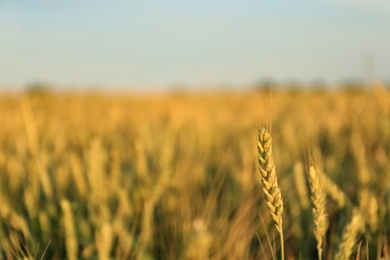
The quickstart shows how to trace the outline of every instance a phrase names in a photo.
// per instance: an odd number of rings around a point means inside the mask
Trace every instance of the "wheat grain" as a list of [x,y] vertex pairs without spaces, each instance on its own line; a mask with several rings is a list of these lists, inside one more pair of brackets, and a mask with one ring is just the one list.
[[359,210],[355,209],[354,209],[351,222],[347,225],[343,233],[342,240],[341,244],[340,244],[338,252],[335,257],[336,260],[342,260],[349,259],[353,251],[353,248],[357,241],[359,234],[363,233],[365,229],[365,226],[364,219]]
[[100,260],[108,260],[110,259],[111,251],[113,240],[113,232],[111,224],[110,224],[106,222],[101,226],[99,231],[96,237],[97,241],[96,243],[97,245],[98,255]]
[[323,238],[327,230],[328,226],[328,219],[325,213],[326,201],[326,196],[324,191],[322,187],[320,178],[317,172],[314,167],[310,167],[309,176],[311,193],[311,197],[313,204],[314,231],[314,234],[317,241],[317,245],[318,257],[321,260],[322,258],[322,244]]
[[193,260],[205,260],[209,259],[209,252],[212,240],[212,237],[202,219],[198,218],[193,221],[193,233],[188,247],[186,251],[186,259]]
[[71,205],[69,201],[65,199],[61,201],[61,206],[63,214],[63,223],[65,232],[66,248],[67,256],[69,260],[77,259],[78,253],[78,243],[74,221],[73,213],[71,207]]
[[376,198],[374,194],[367,188],[363,188],[359,193],[359,207],[361,211],[362,212],[368,226],[372,232],[376,231],[378,227],[378,203]]
[[80,198],[85,198],[88,190],[86,178],[84,172],[83,166],[80,160],[77,156],[76,154],[71,154],[69,159],[70,161],[70,166],[71,170],[70,171],[72,175],[74,181]]
[[351,144],[354,157],[358,167],[358,172],[357,176],[360,183],[363,187],[365,187],[370,184],[371,178],[367,165],[367,158],[365,150],[365,147],[361,136],[360,133],[356,132],[352,134],[351,139]]
[[379,209],[378,202],[375,196],[375,195],[372,194],[372,195],[370,198],[368,209],[368,213],[367,222],[369,226],[370,230],[374,232],[377,231],[379,223],[378,214]]
[[306,185],[305,178],[302,163],[300,162],[296,162],[294,166],[294,170],[293,171],[294,175],[294,179],[296,184],[297,191],[301,205],[303,209],[307,209],[308,208],[310,204],[307,195],[308,197],[307,183]]
[[343,208],[346,204],[348,200],[349,201],[345,193],[325,174],[323,172],[321,175],[320,173],[321,181],[321,182],[323,189],[326,193],[337,205],[339,209]]
[[272,219],[274,220],[276,229],[280,233],[281,247],[282,259],[284,259],[283,223],[282,217],[283,209],[283,202],[282,195],[280,189],[278,185],[274,162],[272,152],[272,138],[269,131],[262,127],[258,132],[258,140],[257,144],[258,150],[258,159],[259,169],[261,176],[261,180],[263,184],[263,189],[265,196],[267,207]]

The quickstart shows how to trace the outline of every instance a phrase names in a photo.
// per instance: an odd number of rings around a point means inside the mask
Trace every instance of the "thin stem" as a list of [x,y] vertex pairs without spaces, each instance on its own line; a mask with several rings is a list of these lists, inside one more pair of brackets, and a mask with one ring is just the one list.
[[281,260],[284,260],[285,259],[284,254],[284,240],[283,231],[281,228],[280,233],[280,239],[281,255]]

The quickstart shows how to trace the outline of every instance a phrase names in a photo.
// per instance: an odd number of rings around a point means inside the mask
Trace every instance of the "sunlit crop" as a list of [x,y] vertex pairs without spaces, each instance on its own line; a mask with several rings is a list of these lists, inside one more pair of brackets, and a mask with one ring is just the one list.
[[[377,259],[389,257],[390,226],[390,93],[380,84],[369,90],[294,90],[254,91],[148,95],[31,93],[0,96],[0,259],[64,259],[263,259],[282,258],[281,249],[283,245],[285,259],[346,259],[350,257]],[[265,162],[259,166],[259,156],[269,161],[268,153],[259,155],[258,136],[263,126],[272,135],[272,158],[277,178],[276,186],[264,186],[273,181],[267,174],[262,176],[261,167],[272,172]],[[278,202],[273,199],[282,197],[282,212]]]

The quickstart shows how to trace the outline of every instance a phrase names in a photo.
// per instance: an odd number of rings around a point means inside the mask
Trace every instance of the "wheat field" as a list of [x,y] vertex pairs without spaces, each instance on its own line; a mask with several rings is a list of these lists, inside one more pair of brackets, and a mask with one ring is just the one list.
[[[366,90],[273,90],[272,95],[263,90],[160,94],[160,95],[41,93],[0,94],[0,259],[267,259],[389,259],[390,227],[390,92],[380,83]],[[268,129],[272,139],[272,155],[267,151],[269,137],[262,129]]]

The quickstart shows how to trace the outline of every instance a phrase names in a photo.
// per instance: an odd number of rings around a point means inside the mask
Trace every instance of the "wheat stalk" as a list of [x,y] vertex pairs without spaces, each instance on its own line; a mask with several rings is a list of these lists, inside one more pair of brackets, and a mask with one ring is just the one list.
[[359,210],[355,209],[354,209],[352,218],[351,222],[347,225],[343,233],[342,239],[342,243],[340,244],[338,253],[337,253],[335,258],[336,260],[340,260],[349,259],[352,253],[352,250],[356,242],[358,235],[364,232],[365,228],[365,224],[364,219],[362,215]]
[[258,133],[258,140],[257,144],[258,150],[258,159],[259,169],[261,176],[261,180],[263,184],[263,189],[265,196],[267,206],[270,214],[275,223],[275,226],[280,235],[281,249],[281,255],[284,260],[284,248],[283,229],[282,224],[283,202],[282,195],[278,185],[274,162],[272,152],[272,138],[269,131],[262,127]]
[[317,172],[314,167],[310,167],[309,176],[311,193],[311,197],[313,204],[314,231],[314,233],[317,243],[318,259],[321,260],[322,258],[322,244],[323,238],[327,230],[328,226],[328,219],[325,213],[326,201],[326,196],[321,184],[321,181]]

